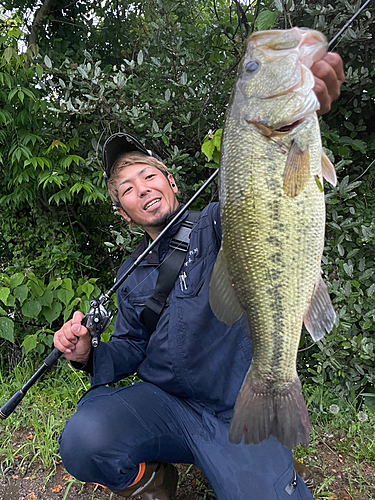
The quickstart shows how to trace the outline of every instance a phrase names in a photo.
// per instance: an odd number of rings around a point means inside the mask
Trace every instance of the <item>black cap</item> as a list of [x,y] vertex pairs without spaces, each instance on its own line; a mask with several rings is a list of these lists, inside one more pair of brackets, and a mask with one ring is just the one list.
[[121,154],[135,151],[149,156],[153,156],[152,151],[147,150],[143,144],[136,138],[126,133],[119,132],[110,136],[106,141],[103,147],[102,154],[102,161],[104,169],[104,177],[106,182],[108,182],[111,170],[114,164]]

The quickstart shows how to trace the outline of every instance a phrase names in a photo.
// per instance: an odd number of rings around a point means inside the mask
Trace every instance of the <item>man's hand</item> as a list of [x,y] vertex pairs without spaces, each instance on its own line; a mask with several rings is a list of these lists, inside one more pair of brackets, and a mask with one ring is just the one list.
[[76,311],[71,319],[63,325],[61,329],[56,332],[54,336],[54,344],[57,349],[62,352],[65,358],[69,360],[84,364],[87,362],[91,349],[91,336],[86,328],[80,324],[85,315],[80,312]]
[[336,53],[328,52],[323,58],[313,64],[311,68],[315,81],[314,91],[320,103],[320,109],[317,113],[320,115],[327,113],[331,108],[331,103],[340,96],[340,88],[345,79],[342,58]]

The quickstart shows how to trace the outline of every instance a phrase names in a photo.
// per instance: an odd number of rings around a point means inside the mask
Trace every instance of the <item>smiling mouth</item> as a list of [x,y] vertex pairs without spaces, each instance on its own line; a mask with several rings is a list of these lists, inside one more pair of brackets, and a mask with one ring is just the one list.
[[160,202],[161,200],[161,198],[156,198],[158,199],[153,200],[147,204],[145,205],[144,210],[146,210],[146,211],[156,204]]

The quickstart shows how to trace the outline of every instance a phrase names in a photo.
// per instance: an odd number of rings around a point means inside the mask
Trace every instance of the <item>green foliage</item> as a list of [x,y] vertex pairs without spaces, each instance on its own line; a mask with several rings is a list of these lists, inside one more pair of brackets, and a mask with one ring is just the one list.
[[[71,278],[55,278],[46,283],[32,272],[21,273],[21,272],[12,273],[13,269],[8,267],[7,273],[0,274],[0,338],[4,339],[11,343],[20,343],[23,349],[23,353],[27,355],[33,350],[42,355],[47,355],[53,346],[53,333],[64,322],[68,320],[77,308],[86,314],[90,308],[89,302],[91,298],[100,296],[100,291],[96,284],[97,279],[79,280],[74,290]],[[113,324],[106,333],[107,337],[113,329]]]
[[[178,183],[182,201],[191,196],[218,165],[220,136],[226,107],[246,38],[251,29],[288,28],[293,25],[320,29],[330,40],[360,6],[360,1],[332,0],[326,2],[282,0],[266,0],[256,3],[225,0],[192,2],[188,1],[152,0],[141,2],[62,2],[43,18],[40,31],[22,21],[28,8],[36,16],[40,10],[34,3],[5,0],[2,5],[13,12],[0,25],[0,273],[0,336],[6,346],[22,346],[23,353],[44,352],[49,348],[52,333],[73,311],[98,294],[97,279],[102,289],[110,288],[117,269],[139,241],[139,232],[130,232],[111,208],[105,191],[100,162],[101,146],[110,133],[125,130],[136,135],[167,163]],[[322,387],[328,384],[340,393],[355,399],[360,392],[374,393],[374,220],[374,170],[372,163],[375,141],[372,123],[374,119],[374,14],[366,8],[341,38],[337,47],[344,61],[346,79],[341,95],[321,122],[323,145],[336,167],[340,184],[334,189],[327,187],[327,229],[323,271],[338,317],[334,330],[322,341],[310,347],[310,339],[303,334],[299,359],[299,370],[304,380]],[[218,197],[214,184],[196,204],[197,209]],[[37,43],[28,44],[27,31],[36,35]],[[88,283],[96,288],[88,294],[82,287]],[[70,278],[71,288],[62,286]]]

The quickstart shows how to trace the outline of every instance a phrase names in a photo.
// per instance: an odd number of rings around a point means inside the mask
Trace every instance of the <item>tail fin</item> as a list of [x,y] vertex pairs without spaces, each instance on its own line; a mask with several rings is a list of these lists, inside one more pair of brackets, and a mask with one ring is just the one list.
[[272,435],[283,445],[291,449],[300,444],[307,446],[309,442],[310,427],[307,409],[301,391],[301,384],[298,376],[291,382],[281,385],[272,384],[267,380],[255,380],[248,372],[237,399],[229,432],[229,441],[238,445],[244,436],[245,444],[257,444],[267,439]]

